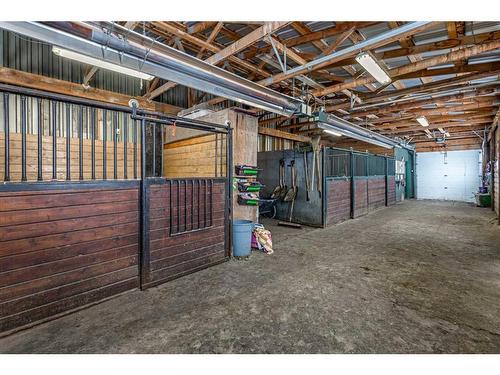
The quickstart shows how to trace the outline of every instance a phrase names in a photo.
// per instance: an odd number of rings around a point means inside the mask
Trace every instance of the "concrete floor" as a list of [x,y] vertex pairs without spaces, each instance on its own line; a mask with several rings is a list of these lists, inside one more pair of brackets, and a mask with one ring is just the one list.
[[176,280],[144,292],[136,291],[0,340],[0,352],[7,353],[500,353],[500,227],[493,223],[494,216],[490,210],[465,204],[423,201],[409,201],[327,229],[309,229],[298,230],[272,227],[276,249],[273,255],[254,253],[249,260],[232,261]]

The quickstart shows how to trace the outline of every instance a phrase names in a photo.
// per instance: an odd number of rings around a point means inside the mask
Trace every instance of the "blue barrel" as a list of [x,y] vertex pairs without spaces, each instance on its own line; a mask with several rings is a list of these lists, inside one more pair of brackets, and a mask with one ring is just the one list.
[[251,237],[254,224],[249,220],[233,220],[233,234],[232,238],[233,248],[233,256],[240,257],[249,256],[251,252]]

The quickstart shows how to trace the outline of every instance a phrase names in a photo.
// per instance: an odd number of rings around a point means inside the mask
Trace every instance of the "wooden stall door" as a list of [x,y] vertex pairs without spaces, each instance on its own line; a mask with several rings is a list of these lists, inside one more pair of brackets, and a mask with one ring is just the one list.
[[144,289],[227,260],[229,255],[226,185],[226,180],[222,178],[202,178],[180,179],[148,178],[145,182],[145,197],[144,228],[145,238],[143,243],[141,273],[141,285]]

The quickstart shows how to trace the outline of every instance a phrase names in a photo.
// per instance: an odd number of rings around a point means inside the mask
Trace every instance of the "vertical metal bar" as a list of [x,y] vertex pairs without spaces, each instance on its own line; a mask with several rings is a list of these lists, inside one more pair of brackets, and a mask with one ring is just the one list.
[[177,231],[175,232],[179,232],[180,230],[180,180],[177,180],[177,218]]
[[218,171],[218,133],[215,133],[215,160],[214,158],[215,170],[214,177],[217,177]]
[[102,176],[103,180],[107,180],[107,110],[103,108],[103,172]]
[[370,157],[367,153],[366,155],[365,169],[366,183],[366,204],[367,202],[366,212],[370,211],[369,210],[369,168],[369,163]]
[[141,178],[143,181],[146,177],[146,149],[145,140],[146,136],[145,129],[146,124],[145,120],[141,120]]
[[160,163],[160,171],[159,175],[160,177],[163,176],[164,172],[164,134],[165,126],[160,124],[161,132],[161,143],[160,156],[161,154]]
[[134,143],[133,152],[133,173],[134,179],[137,179],[137,120],[133,120],[133,145]]
[[53,180],[57,180],[57,140],[56,136],[57,130],[57,108],[56,103],[52,101],[51,103],[52,107],[52,114],[51,116],[52,126],[52,178]]
[[195,179],[191,180],[191,230],[195,229],[194,228],[194,187],[195,183],[194,180]]
[[83,170],[83,110],[84,110],[82,105],[80,105],[79,115],[78,122],[79,128],[78,126],[79,146],[79,180],[83,180],[84,179]]
[[174,234],[173,233],[173,210],[172,193],[173,189],[172,188],[173,181],[171,179],[169,182],[168,180],[169,188],[169,217],[170,235]]
[[27,181],[26,164],[26,126],[27,116],[26,97],[22,95],[21,100],[21,135],[22,157],[22,173],[21,180],[23,181]]
[[5,173],[4,177],[4,181],[10,181],[10,133],[9,110],[9,94],[4,92],[4,103],[3,101],[4,107],[4,129],[5,133],[4,144],[5,154],[4,169]]
[[37,99],[38,115],[38,123],[37,146],[37,160],[38,164],[37,171],[37,180],[42,182],[43,178],[43,164],[42,166],[43,150],[42,138],[43,132],[43,109],[42,105],[43,105],[42,99]]
[[232,196],[232,181],[233,177],[232,170],[233,166],[232,151],[233,147],[232,142],[232,131],[231,124],[227,122],[228,126],[228,132],[226,136],[226,168],[225,205],[224,218],[225,222],[225,226],[224,230],[225,240],[226,256],[230,257],[232,253],[232,234],[231,230],[232,224],[232,205],[233,201]]
[[200,226],[200,213],[201,207],[200,203],[201,201],[200,197],[201,187],[201,181],[199,178],[197,181],[197,196],[198,194],[197,203],[197,219],[198,223],[197,227],[199,230]]
[[350,173],[351,181],[350,192],[351,196],[350,205],[350,215],[351,219],[354,218],[355,214],[355,182],[354,169],[355,157],[352,151],[350,151]]
[[210,226],[214,225],[213,224],[213,179],[211,179],[210,182]]
[[72,105],[70,103],[66,103],[66,180],[71,180],[71,169],[70,165],[71,157],[71,146],[70,146],[72,134],[71,118],[70,113]]
[[96,162],[95,154],[95,150],[96,128],[96,108],[92,108],[91,111],[91,179],[94,180],[96,179],[95,167],[95,160]]
[[117,121],[118,123],[118,116],[117,111],[113,112],[113,116],[112,121],[113,121],[112,125],[113,133],[113,177],[116,181],[117,177],[117,140],[118,136],[117,132],[118,126]]
[[123,137],[124,157],[124,180],[128,179],[128,166],[127,153],[128,133],[128,116],[126,113],[124,116],[124,120],[123,125],[124,123],[123,129],[124,127]]
[[204,183],[204,227],[205,227],[209,226],[207,224],[207,181],[205,178]]
[[152,168],[152,173],[153,177],[156,177],[156,123],[152,123]]
[[226,138],[226,143],[227,141],[227,134],[225,137],[222,133],[221,135],[220,150],[220,177],[224,176],[223,175],[223,146],[224,138]]
[[384,157],[384,161],[385,161],[384,165],[385,179],[385,206],[388,206],[388,189],[389,185],[388,180],[388,158],[386,157]]
[[184,185],[184,231],[187,231],[187,180],[185,180],[183,181]]

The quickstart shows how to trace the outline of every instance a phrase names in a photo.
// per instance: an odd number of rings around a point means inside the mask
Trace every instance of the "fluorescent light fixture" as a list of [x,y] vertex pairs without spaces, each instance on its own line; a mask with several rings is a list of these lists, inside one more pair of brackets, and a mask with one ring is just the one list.
[[446,134],[446,131],[442,128],[438,128],[438,129],[442,134]]
[[433,138],[433,136],[431,132],[427,129],[425,129],[425,132],[428,138],[431,139]]
[[387,74],[372,56],[369,53],[365,52],[357,55],[355,59],[362,67],[380,83],[383,85],[387,85],[392,81],[388,74]]
[[341,133],[326,129],[323,129],[324,132],[332,135],[340,137],[341,136],[343,135]]
[[68,50],[57,47],[52,47],[52,51],[55,55],[98,67],[104,69],[109,70],[127,75],[146,80],[152,80],[154,77],[151,75],[135,70],[119,65],[111,63]]
[[450,137],[450,133],[446,131],[444,134],[446,137]]
[[424,127],[428,127],[429,125],[429,123],[425,116],[420,116],[416,118],[417,122],[419,122],[420,125]]

